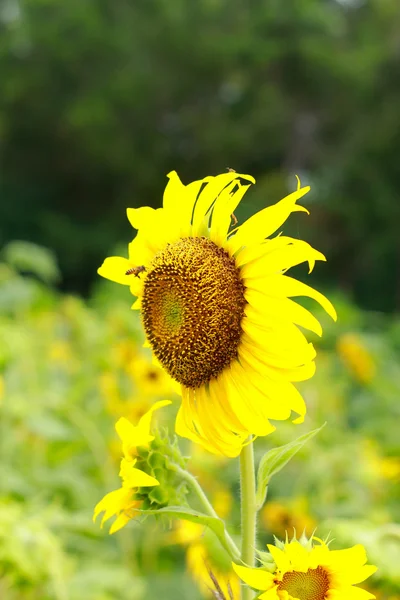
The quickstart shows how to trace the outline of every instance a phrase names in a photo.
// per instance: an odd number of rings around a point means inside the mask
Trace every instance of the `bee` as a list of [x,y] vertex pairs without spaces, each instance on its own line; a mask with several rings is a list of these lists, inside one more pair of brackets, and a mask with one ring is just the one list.
[[134,275],[138,278],[139,274],[145,271],[146,271],[145,265],[144,267],[143,265],[141,266],[133,267],[129,269],[125,272],[125,275]]

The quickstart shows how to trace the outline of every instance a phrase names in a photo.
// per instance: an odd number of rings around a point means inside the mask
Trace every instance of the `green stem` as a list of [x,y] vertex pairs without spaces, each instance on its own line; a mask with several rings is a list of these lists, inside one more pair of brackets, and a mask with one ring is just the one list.
[[[246,565],[251,567],[255,567],[256,535],[256,517],[257,513],[256,500],[255,472],[254,461],[253,443],[248,443],[243,448],[240,457],[241,502],[241,527],[242,535],[241,558]],[[254,598],[254,593],[249,587],[242,587],[242,600],[250,600]]]
[[[191,473],[180,468],[179,466],[175,465],[174,470],[180,474],[187,482],[190,486],[192,490],[196,495],[202,507],[203,511],[211,517],[220,519],[198,481]],[[231,537],[225,527],[225,540],[229,546],[231,558],[235,561],[238,561],[240,556],[240,551]]]

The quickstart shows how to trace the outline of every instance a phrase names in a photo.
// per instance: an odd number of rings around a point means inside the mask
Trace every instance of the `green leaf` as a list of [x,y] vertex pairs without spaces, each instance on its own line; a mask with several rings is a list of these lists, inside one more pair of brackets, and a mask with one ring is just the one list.
[[324,423],[321,427],[299,437],[294,441],[282,446],[269,450],[263,457],[260,462],[257,475],[257,483],[256,502],[258,511],[262,507],[265,501],[267,490],[271,477],[280,471],[306,443],[315,436],[318,432],[322,430],[326,423]]
[[212,530],[219,540],[223,547],[232,558],[238,559],[238,556],[234,553],[231,545],[228,540],[224,522],[219,518],[209,516],[194,510],[188,507],[176,506],[167,507],[155,510],[141,510],[140,513],[165,516],[171,518],[176,518],[190,521],[207,527]]

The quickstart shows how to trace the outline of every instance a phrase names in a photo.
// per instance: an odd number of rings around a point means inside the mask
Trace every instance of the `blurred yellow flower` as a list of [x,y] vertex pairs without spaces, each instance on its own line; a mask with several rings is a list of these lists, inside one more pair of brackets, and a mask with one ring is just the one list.
[[54,362],[59,363],[66,363],[70,361],[72,357],[72,354],[70,344],[64,340],[56,340],[51,343],[49,350],[49,359]]
[[400,458],[397,456],[382,456],[379,446],[375,440],[368,439],[363,442],[362,448],[363,454],[369,468],[377,479],[386,479],[392,481],[400,481]]
[[137,354],[127,366],[127,370],[131,376],[140,393],[144,395],[153,397],[171,394],[173,390],[171,379],[167,373],[160,367],[144,356],[138,355]]
[[126,369],[129,364],[134,360],[138,353],[136,345],[132,341],[127,339],[123,339],[118,341],[112,348],[112,352],[113,360],[115,367],[119,368]]
[[268,501],[260,513],[261,522],[268,531],[280,538],[285,538],[287,533],[291,535],[296,532],[300,535],[304,530],[307,536],[311,536],[316,527],[316,521],[308,514],[307,505],[307,500],[304,498],[297,498],[293,501],[288,502],[280,501]]
[[239,598],[240,592],[240,584],[238,578],[232,569],[230,560],[220,546],[213,533],[198,524],[186,521],[179,521],[175,530],[170,538],[172,542],[178,543],[187,546],[186,555],[186,563],[189,572],[197,583],[201,591],[205,598],[215,598],[215,585],[214,581],[216,581],[223,592],[226,598],[230,598],[229,589],[233,592],[233,598]]
[[151,487],[159,485],[158,480],[135,467],[138,447],[147,447],[154,437],[150,432],[152,414],[156,410],[171,403],[170,401],[166,400],[155,403],[151,409],[142,417],[136,427],[125,418],[120,418],[115,427],[122,444],[123,457],[121,461],[119,474],[122,480],[122,487],[107,494],[95,507],[93,519],[95,521],[100,513],[104,511],[101,526],[113,516],[117,517],[110,529],[110,534],[114,533],[124,527],[135,515],[136,510],[142,503],[134,498],[139,487]]
[[348,333],[341,336],[337,343],[337,351],[350,372],[360,383],[367,384],[371,382],[375,375],[376,371],[376,366],[373,358],[363,343],[361,339],[357,334]]
[[260,600],[367,600],[375,597],[373,594],[354,586],[370,577],[376,570],[375,566],[365,564],[367,560],[365,549],[360,544],[346,550],[331,551],[325,543],[321,541],[316,545],[309,543],[305,546],[295,539],[280,546],[267,545],[276,566],[274,573],[234,564],[234,569],[241,579],[250,587],[266,592],[259,596]]
[[133,307],[141,310],[142,321],[149,345],[160,364],[176,383],[182,396],[182,404],[176,420],[176,432],[202,445],[211,452],[231,457],[238,455],[249,435],[266,436],[275,429],[270,420],[287,420],[296,412],[295,423],[302,422],[306,411],[305,402],[293,383],[309,379],[315,372],[315,351],[298,326],[322,335],[321,324],[311,313],[290,298],[300,296],[313,297],[334,320],[337,314],[329,300],[312,288],[286,275],[287,269],[307,261],[311,272],[317,260],[326,260],[323,255],[301,240],[279,235],[272,239],[266,239],[279,230],[292,212],[308,210],[296,204],[310,189],[299,184],[297,190],[278,203],[262,210],[231,231],[232,214],[255,178],[232,171],[183,185],[176,172],[171,172],[164,194],[163,208],[155,210],[149,207],[128,210],[128,218],[138,233],[129,246],[129,258],[108,257],[98,271],[101,276],[130,287],[132,294],[138,298]]
[[101,374],[98,379],[100,392],[106,400],[108,410],[111,408],[110,412],[113,412],[112,408],[114,405],[119,403],[120,399],[118,380],[114,373],[108,371]]
[[212,500],[212,504],[217,514],[221,519],[225,519],[230,513],[232,509],[233,503],[233,498],[231,492],[227,488],[217,485],[214,481],[214,491]]
[[400,482],[400,457],[385,457],[381,459],[380,468],[381,473],[384,478],[390,480]]

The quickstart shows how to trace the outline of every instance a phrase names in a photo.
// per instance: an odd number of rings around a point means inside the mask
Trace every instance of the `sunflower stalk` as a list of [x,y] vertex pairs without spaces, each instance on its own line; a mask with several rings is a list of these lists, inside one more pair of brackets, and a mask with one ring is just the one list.
[[[243,448],[240,457],[241,504],[241,530],[242,534],[241,557],[242,562],[250,567],[254,567],[255,563],[256,547],[256,522],[257,510],[256,497],[255,474],[254,456],[253,445],[250,438],[247,443]],[[242,587],[242,600],[252,600],[254,597],[254,592],[248,587]]]

